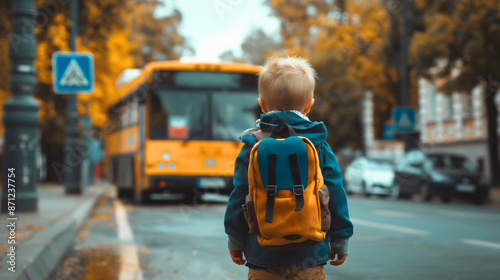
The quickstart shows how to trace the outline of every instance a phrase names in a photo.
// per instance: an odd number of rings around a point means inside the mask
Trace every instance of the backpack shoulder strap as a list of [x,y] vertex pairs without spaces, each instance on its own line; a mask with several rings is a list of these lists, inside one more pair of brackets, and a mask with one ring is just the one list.
[[289,158],[290,169],[292,176],[294,186],[293,187],[293,193],[295,194],[296,200],[296,207],[295,211],[299,211],[303,209],[304,205],[304,196],[303,198],[304,191],[304,187],[301,182],[299,165],[298,162],[297,154],[293,153],[288,156]]
[[268,184],[266,187],[267,198],[266,203],[265,222],[270,223],[274,222],[273,221],[274,209],[275,195],[277,191],[276,180],[276,168],[277,154],[269,154],[268,159]]
[[271,133],[269,132],[265,132],[259,129],[252,133],[252,135],[258,140],[256,141],[260,141],[265,138],[270,137]]

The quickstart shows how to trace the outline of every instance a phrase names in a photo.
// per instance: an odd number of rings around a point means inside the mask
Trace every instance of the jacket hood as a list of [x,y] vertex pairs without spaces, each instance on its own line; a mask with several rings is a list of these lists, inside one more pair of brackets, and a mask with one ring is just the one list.
[[265,129],[267,127],[274,127],[278,126],[282,124],[286,124],[291,126],[299,136],[307,137],[315,146],[318,146],[327,140],[327,131],[325,126],[323,122],[313,122],[302,117],[295,113],[291,111],[282,111],[284,112],[279,112],[264,114],[261,115],[260,123],[259,125],[261,129]]

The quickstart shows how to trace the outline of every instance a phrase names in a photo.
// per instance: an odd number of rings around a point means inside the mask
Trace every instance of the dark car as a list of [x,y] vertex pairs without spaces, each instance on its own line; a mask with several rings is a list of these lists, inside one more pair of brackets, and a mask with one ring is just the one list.
[[488,198],[489,188],[488,184],[475,164],[462,155],[443,153],[424,153],[420,150],[409,150],[405,155],[396,168],[392,192],[393,196],[397,198],[408,198],[415,194],[419,195],[424,200],[430,200],[434,196],[440,197],[443,201],[448,202],[454,197],[460,197],[469,199],[477,203],[482,203]]

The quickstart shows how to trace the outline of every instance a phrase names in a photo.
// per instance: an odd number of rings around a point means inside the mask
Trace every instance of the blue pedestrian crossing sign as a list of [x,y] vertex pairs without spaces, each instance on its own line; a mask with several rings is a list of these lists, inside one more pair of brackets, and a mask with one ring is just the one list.
[[52,55],[53,79],[53,86],[56,93],[66,94],[87,93],[91,93],[94,88],[94,61],[92,53],[84,52],[57,52]]
[[393,140],[394,138],[394,128],[393,124],[384,124],[383,129],[383,135],[385,140]]
[[393,110],[394,126],[395,133],[396,132],[412,132],[416,130],[416,112],[414,108],[408,107],[398,107]]

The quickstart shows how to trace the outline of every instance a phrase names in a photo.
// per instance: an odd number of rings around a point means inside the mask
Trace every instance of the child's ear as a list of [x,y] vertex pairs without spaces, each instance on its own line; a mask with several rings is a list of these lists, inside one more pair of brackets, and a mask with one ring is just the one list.
[[313,99],[312,97],[309,102],[306,105],[303,112],[304,114],[308,114],[315,101],[314,97]]
[[258,98],[258,102],[260,106],[263,113],[267,113],[269,112],[266,105],[265,105],[264,101],[260,98]]

